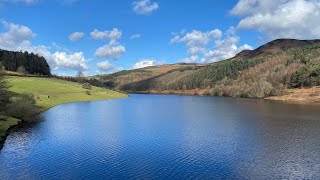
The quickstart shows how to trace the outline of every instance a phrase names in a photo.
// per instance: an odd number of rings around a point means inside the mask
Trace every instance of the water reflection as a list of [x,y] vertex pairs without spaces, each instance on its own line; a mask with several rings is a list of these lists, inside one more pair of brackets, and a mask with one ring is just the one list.
[[88,178],[115,179],[243,179],[310,179],[319,177],[320,147],[320,117],[319,106],[293,105],[261,100],[205,97],[148,95],[130,95],[129,99],[124,99],[67,104],[53,108],[42,115],[44,121],[24,128],[13,133],[9,136],[0,156],[0,179],[84,179]]

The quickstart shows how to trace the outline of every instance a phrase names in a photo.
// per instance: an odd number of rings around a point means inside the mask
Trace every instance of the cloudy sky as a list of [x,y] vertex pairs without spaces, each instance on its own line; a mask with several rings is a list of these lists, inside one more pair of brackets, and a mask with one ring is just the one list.
[[320,38],[320,0],[233,0],[223,1],[201,0],[70,0],[0,0],[0,48],[9,50],[34,52],[46,58],[55,74],[66,75],[73,75],[82,70],[87,75],[115,72],[124,69],[131,69],[167,63],[187,62],[194,63],[210,63],[231,57],[242,50],[255,48],[271,40],[282,38],[315,39]]

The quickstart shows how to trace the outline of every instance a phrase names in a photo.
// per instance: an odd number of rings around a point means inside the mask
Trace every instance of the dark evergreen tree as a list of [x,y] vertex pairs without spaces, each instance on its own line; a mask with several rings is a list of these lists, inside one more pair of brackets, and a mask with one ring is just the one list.
[[20,67],[24,67],[27,73],[29,74],[50,75],[51,75],[50,70],[50,68],[45,58],[40,56],[33,53],[23,52],[17,52],[2,50],[0,50],[0,63],[1,61],[5,68],[5,70],[12,71],[16,72],[19,68]]

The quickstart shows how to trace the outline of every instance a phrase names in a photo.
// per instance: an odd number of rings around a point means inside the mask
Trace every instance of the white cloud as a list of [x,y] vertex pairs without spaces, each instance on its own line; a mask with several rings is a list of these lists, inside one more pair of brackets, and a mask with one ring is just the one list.
[[266,0],[240,0],[236,5],[231,11],[231,14],[242,17],[242,18],[237,27],[240,29],[250,29],[257,30],[264,35],[269,39],[284,38],[288,38],[309,39],[320,38],[320,25],[319,21],[320,17],[320,0],[276,0],[272,1]]
[[104,62],[100,62],[96,64],[99,69],[105,71],[107,71],[111,69],[112,67],[113,69],[113,65],[108,61],[102,61]]
[[130,36],[130,39],[137,39],[141,38],[141,34],[134,34]]
[[122,33],[119,29],[115,28],[114,28],[110,31],[100,31],[96,29],[90,33],[91,37],[96,40],[100,40],[107,39],[111,42],[110,43],[114,44],[115,42],[121,38],[122,34]]
[[[201,59],[201,63],[208,63],[227,59],[232,57],[239,52],[245,49],[252,49],[252,47],[248,45],[243,45],[239,47],[238,45],[240,38],[236,34],[236,30],[233,26],[224,33],[220,30],[216,29],[209,31],[204,32],[196,30],[194,30],[188,33],[183,32],[179,34],[173,34],[174,36],[170,42],[173,43],[185,43],[189,57],[181,60],[178,62],[193,63],[197,63]],[[207,47],[211,46],[211,42],[214,45],[213,49]]]
[[85,58],[83,54],[83,52],[78,52],[71,54],[69,54],[65,52],[55,52],[52,56],[55,63],[56,68],[55,70],[61,69],[66,70],[70,70],[81,71],[88,70],[89,68],[87,64],[87,60]]
[[95,53],[95,56],[99,58],[117,58],[121,55],[125,53],[125,47],[121,45],[105,45],[103,46],[98,48]]
[[188,63],[197,63],[199,59],[198,55],[193,55],[191,56],[186,58],[179,61],[179,62]]
[[141,1],[136,1],[132,3],[133,7],[133,11],[138,14],[142,15],[146,15],[151,14],[151,13],[159,8],[159,6],[157,2],[152,2],[149,0],[139,0]]
[[165,64],[165,61],[158,61],[154,59],[142,59],[140,60],[132,66],[132,69],[138,69],[151,66],[156,66],[160,65]]
[[60,51],[56,51],[52,54],[52,47],[43,45],[33,45],[31,41],[36,35],[31,29],[25,26],[7,22],[2,20],[3,25],[7,32],[0,33],[0,48],[3,49],[15,51],[25,51],[32,52],[41,56],[45,57],[48,63],[53,70],[67,70],[82,71],[88,69],[87,61],[84,56],[82,52],[76,52],[76,53]]
[[235,56],[235,55],[243,50],[248,49],[252,49],[254,48],[246,44],[239,47],[237,45],[239,42],[240,38],[236,36],[232,36],[224,39],[215,41],[215,44],[214,49],[210,50],[203,54],[202,63],[210,63],[219,61],[227,59]]
[[102,61],[104,62],[100,62],[96,64],[96,65],[100,71],[103,71],[105,73],[113,73],[123,70],[123,68],[121,67],[117,67],[112,64],[108,61]]
[[173,44],[178,43],[185,43],[189,57],[186,58],[179,61],[179,62],[192,63],[197,63],[199,59],[199,55],[205,53],[207,45],[212,41],[216,39],[219,39],[222,35],[222,31],[218,29],[212,29],[214,30],[203,32],[198,30],[194,30],[190,32],[185,32],[187,31],[183,30],[179,33],[173,33],[174,37],[169,42]]
[[30,41],[34,36],[35,38],[36,34],[32,32],[32,30],[25,26],[15,24],[6,22],[7,21],[1,21],[2,24],[7,31],[2,33],[0,33],[0,48],[9,50],[13,50],[22,49],[26,47],[30,46]]
[[184,34],[176,35],[172,38],[170,42],[173,43],[186,43],[186,45],[188,49],[188,53],[191,55],[195,55],[200,53],[204,51],[209,42],[215,39],[221,38],[222,34],[221,30],[217,29],[215,29],[210,31],[204,32],[196,30],[194,30],[191,32]]
[[69,40],[72,41],[77,41],[83,38],[85,34],[82,32],[75,32],[69,35]]
[[96,29],[92,32],[91,33],[91,37],[96,40],[100,40],[105,39],[109,40],[108,44],[105,45],[98,48],[95,52],[95,56],[99,58],[114,59],[115,59],[124,54],[125,52],[126,51],[124,46],[120,44],[119,44],[118,40],[121,38],[122,34],[122,32],[118,29],[116,28],[114,28],[110,31],[100,31]]
[[267,13],[271,11],[276,8],[283,3],[284,3],[289,0],[272,0],[274,1],[266,0],[239,0],[237,4],[233,8],[230,13],[233,15],[237,15],[244,16],[253,14],[258,13]]

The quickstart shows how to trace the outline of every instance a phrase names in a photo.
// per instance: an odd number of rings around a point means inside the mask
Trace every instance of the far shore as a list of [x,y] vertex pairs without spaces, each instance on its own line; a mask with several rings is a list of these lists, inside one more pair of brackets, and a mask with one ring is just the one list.
[[268,97],[264,99],[272,100],[290,102],[304,104],[320,104],[320,86],[316,86],[318,87],[307,88],[295,89],[290,89],[288,90],[288,94],[281,96]]
[[[320,86],[309,88],[289,89],[287,90],[287,94],[282,96],[274,96],[263,98],[267,100],[280,101],[297,104],[319,104],[320,106]],[[157,91],[127,91],[127,93],[146,94],[156,94],[173,95],[177,95],[198,96],[210,96],[207,90],[200,89],[196,89],[194,90],[179,90],[171,91],[173,90]]]

